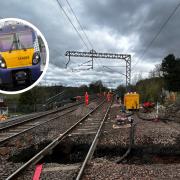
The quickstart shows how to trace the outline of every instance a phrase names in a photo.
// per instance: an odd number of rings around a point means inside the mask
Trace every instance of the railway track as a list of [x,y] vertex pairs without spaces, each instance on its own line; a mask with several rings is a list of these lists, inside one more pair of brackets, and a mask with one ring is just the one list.
[[[4,127],[1,127],[0,130],[0,146],[4,145],[5,143],[14,138],[20,135],[33,129],[49,122],[55,120],[72,112],[76,110],[78,106],[79,106],[85,102],[80,102],[66,107],[55,110],[29,118],[15,123],[9,124]],[[56,114],[55,115],[54,117],[47,118],[48,115],[52,116],[52,114]],[[43,119],[46,117],[47,120]]]
[[[82,176],[85,168],[88,163],[92,157],[93,154],[97,144],[99,136],[102,130],[103,125],[108,116],[109,111],[111,106],[111,103],[106,103],[106,101],[104,100],[99,104],[92,110],[88,113],[69,128],[62,134],[61,134],[43,149],[26,162],[7,178],[7,180],[16,178],[24,172],[30,165],[34,165],[35,164],[41,160],[50,153],[51,153],[54,148],[63,140],[72,136],[75,136],[81,134],[87,134],[87,133],[95,135],[94,139],[91,145],[84,161],[83,162],[76,179],[80,179]],[[100,115],[101,118],[98,117],[97,114]],[[105,110],[104,114],[101,112]],[[106,109],[102,108],[106,107]],[[100,109],[101,111],[98,110]]]
[[80,180],[83,175],[85,169],[87,165],[91,159],[95,150],[96,146],[98,142],[98,139],[102,130],[103,124],[104,126],[105,121],[108,117],[108,114],[110,110],[112,102],[111,103],[108,107],[105,113],[105,114],[100,122],[100,124],[97,130],[97,132],[92,143],[86,156],[84,161],[83,162],[81,167],[76,178],[76,180]]
[[38,114],[36,113],[37,114],[32,114],[26,117],[21,117],[15,120],[11,120],[3,122],[0,123],[0,131],[4,130],[6,129],[17,125],[20,124],[33,120],[35,120],[35,119],[44,117],[48,115],[54,114],[54,113],[62,111],[72,107],[80,105],[84,103],[84,101],[82,102],[76,103],[71,105],[60,108],[57,109],[44,112],[39,112]]

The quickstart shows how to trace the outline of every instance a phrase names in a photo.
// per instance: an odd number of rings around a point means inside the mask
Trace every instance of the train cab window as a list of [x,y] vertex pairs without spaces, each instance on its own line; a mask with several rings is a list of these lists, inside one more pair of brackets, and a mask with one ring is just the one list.
[[24,49],[33,48],[33,39],[32,32],[28,31],[30,32],[23,32],[17,33],[17,34],[19,41],[19,47],[20,49]]
[[0,36],[0,51],[3,52],[17,49],[17,44],[16,39],[14,34],[10,34],[8,35],[4,35]]

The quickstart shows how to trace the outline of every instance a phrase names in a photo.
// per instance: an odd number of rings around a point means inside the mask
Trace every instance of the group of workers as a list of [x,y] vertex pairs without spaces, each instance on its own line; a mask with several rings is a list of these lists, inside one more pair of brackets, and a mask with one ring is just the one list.
[[[104,92],[104,97],[106,97],[108,103],[109,102],[110,102],[112,97],[112,93],[108,92],[109,93]],[[87,91],[85,94],[85,105],[87,106],[89,103],[89,96]]]

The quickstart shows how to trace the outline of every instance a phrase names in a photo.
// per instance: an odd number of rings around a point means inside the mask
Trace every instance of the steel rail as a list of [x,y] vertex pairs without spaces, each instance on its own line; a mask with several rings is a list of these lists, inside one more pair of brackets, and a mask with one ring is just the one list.
[[93,155],[97,144],[99,139],[100,134],[102,130],[102,128],[104,124],[105,120],[106,120],[110,110],[111,104],[112,106],[112,100],[104,116],[102,121],[101,122],[97,132],[93,141],[89,150],[83,163],[76,178],[76,180],[80,180],[82,176],[86,166],[91,159]]
[[[49,122],[53,120],[57,119],[74,111],[76,110],[76,108],[74,109],[69,111],[64,113],[64,114],[59,115],[48,120],[42,122],[36,125],[33,125],[30,127],[21,131],[20,132],[5,138],[2,140],[0,140],[0,146],[1,146],[9,140],[14,138],[24,133],[26,133],[26,132],[31,130],[39,126]],[[70,106],[65,109],[64,110],[74,107],[75,106]],[[81,103],[79,104],[77,104],[77,106],[83,104]],[[19,123],[18,125],[20,125]]]
[[28,161],[19,168],[8,177],[7,176],[6,180],[14,179],[16,177],[24,170],[30,165],[34,163],[34,164],[38,162],[50,152],[52,151],[52,149],[56,147],[60,142],[61,141],[76,128],[77,124],[78,125],[86,119],[87,119],[87,117],[93,113],[100,107],[103,105],[106,100],[104,99],[101,103],[88,113],[77,122],[68,129],[62,134],[61,134],[56,138],[48,145],[38,153],[34,156]]
[[72,107],[80,105],[84,103],[84,100],[83,102],[77,103],[66,107],[54,110],[50,111],[52,112],[47,112],[43,114],[35,116],[36,117],[32,117],[28,119],[26,119],[22,121],[11,124],[7,126],[3,127],[0,128],[0,131],[6,130],[6,129],[14,127],[18,125],[32,121],[45,116],[50,115],[54,113],[63,111]]
[[67,112],[65,112],[65,113],[52,118],[48,120],[33,126],[29,128],[25,129],[22,131],[18,133],[5,138],[6,139],[0,140],[0,146],[1,146],[6,142],[9,140],[14,138],[18,136],[31,130],[37,127],[47,123],[51,121],[59,118],[72,112],[76,110],[77,109],[72,109],[74,110],[71,110]]

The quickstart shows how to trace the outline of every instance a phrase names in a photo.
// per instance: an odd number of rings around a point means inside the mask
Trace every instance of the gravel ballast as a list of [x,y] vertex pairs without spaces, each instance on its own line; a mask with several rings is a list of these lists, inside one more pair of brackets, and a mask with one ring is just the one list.
[[[129,140],[130,127],[125,125],[119,128],[114,128],[117,115],[121,116],[124,114],[120,111],[120,107],[118,104],[114,103],[111,108],[109,117],[106,122],[103,128],[103,132],[100,137],[94,156],[89,165],[85,171],[82,179],[86,180],[97,179],[124,179],[122,180],[131,179],[180,179],[180,125],[175,121],[170,121],[166,122],[162,121],[146,121],[138,118],[136,114],[133,115],[135,125],[134,143],[130,154],[119,164],[114,162],[125,153],[129,146],[130,138]],[[70,136],[69,141],[65,140],[58,148],[56,153],[51,160],[46,159],[42,169],[41,179],[75,179],[79,168],[85,156],[85,153],[88,149],[93,138],[93,135],[84,134],[86,135],[83,135]],[[69,118],[59,121],[46,127],[50,129],[47,134],[43,134],[37,138],[43,137],[42,142],[51,141],[57,132],[61,134],[64,129],[68,127],[71,120],[82,116],[94,108],[96,104],[92,104],[87,107],[82,107],[73,112]],[[31,167],[20,179],[31,179],[34,171],[34,167]],[[105,110],[101,109],[101,114],[103,114]],[[63,161],[60,157],[67,157]],[[37,133],[42,132],[37,129]],[[63,154],[61,153],[63,148]],[[39,139],[38,142],[42,139]]]

